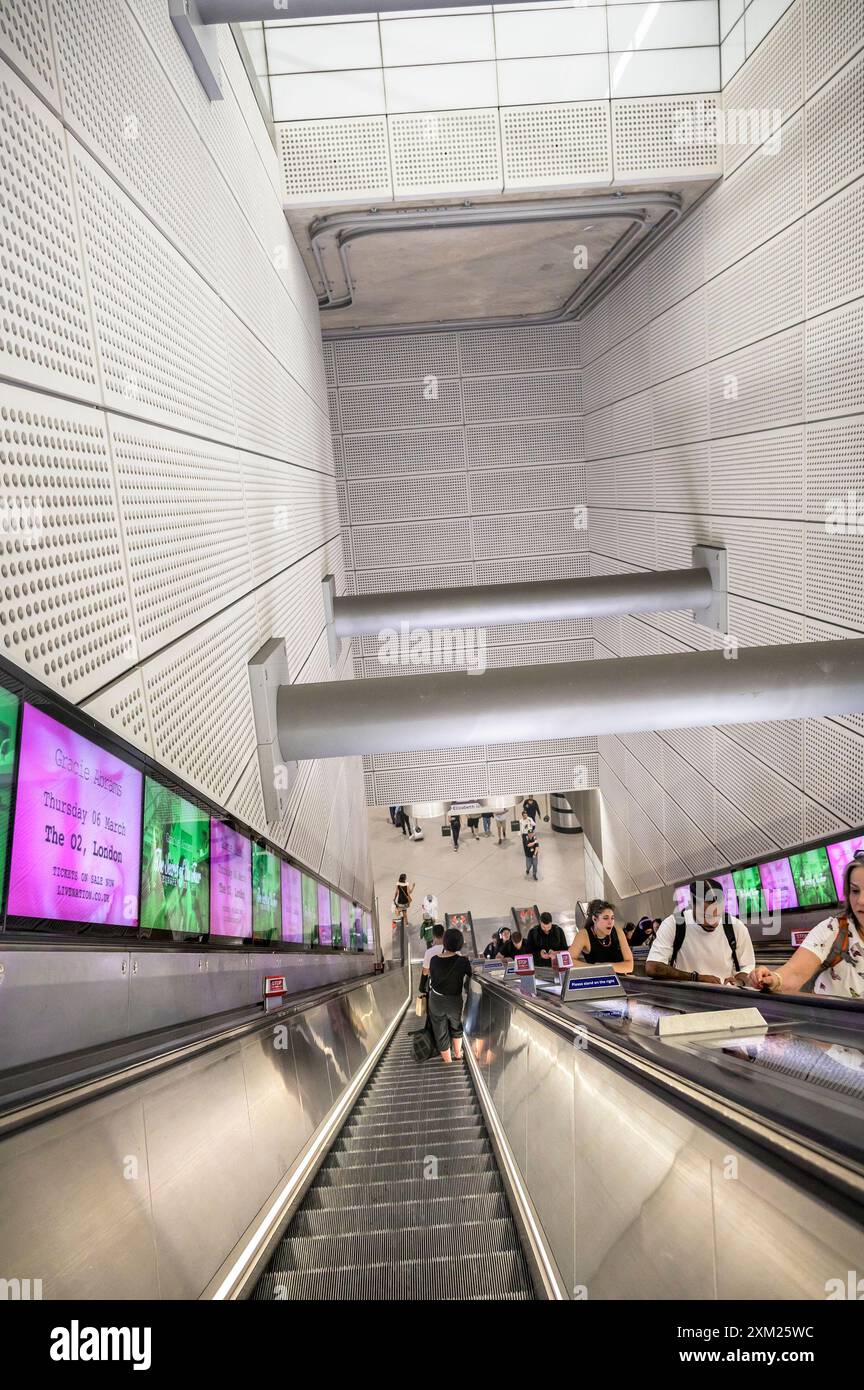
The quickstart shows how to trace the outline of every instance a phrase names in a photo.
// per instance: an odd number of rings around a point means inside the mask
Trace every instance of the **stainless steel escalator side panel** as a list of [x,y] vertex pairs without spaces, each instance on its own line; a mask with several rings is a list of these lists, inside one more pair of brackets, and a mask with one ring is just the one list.
[[[343,1025],[337,1038],[325,1003],[286,1020],[287,1047],[275,1047],[278,1022],[191,1057],[12,1133],[0,1141],[0,1272],[6,1278],[42,1278],[44,1299],[197,1299],[247,1230],[333,1108],[335,1084],[344,1090],[348,1052]],[[357,987],[360,1015],[392,1021],[408,997],[405,972],[389,972]],[[361,1056],[353,1044],[350,1057]]]
[[712,1160],[723,1160],[717,1141],[675,1111],[584,1052],[575,1052],[574,1121],[576,1140],[573,1165],[576,1176],[575,1240],[576,1250],[576,1283],[584,1288],[589,1299],[643,1299],[710,1300],[716,1297],[712,1195]]
[[110,1042],[129,1033],[130,995],[130,952],[119,950],[36,951],[10,950],[4,947],[0,953],[4,966],[2,1007],[0,1011],[0,1054],[3,1070],[28,1064],[32,1060],[61,1055],[86,1047]]
[[846,1280],[848,1270],[864,1270],[864,1226],[805,1191],[788,1165],[775,1170],[752,1155],[731,1131],[726,1135],[692,1115],[643,1084],[601,1050],[580,1047],[572,1020],[550,1014],[548,1025],[534,1002],[475,980],[471,991],[489,995],[489,1011],[471,1001],[466,1028],[474,1056],[479,1048],[489,1059],[485,1074],[491,1099],[542,1229],[542,1238],[563,1277],[572,1278],[571,1297],[594,1299],[751,1299],[824,1298],[831,1279]]
[[40,942],[36,937],[30,942],[0,940],[0,960],[3,964],[3,1006],[0,1012],[0,1054],[3,1069],[19,1067],[167,1027],[174,1027],[214,1014],[260,1004],[265,974],[285,974],[290,994],[371,975],[373,958],[367,953],[286,952],[280,953],[148,946],[108,944],[95,948],[78,941],[63,944]]
[[141,1094],[116,1093],[93,1102],[86,1112],[73,1109],[38,1127],[9,1136],[0,1146],[0,1262],[3,1278],[40,1278],[44,1300],[87,1299],[156,1299],[160,1297],[157,1253],[150,1211],[150,1190],[144,1110]]
[[525,1176],[539,1222],[545,1230],[561,1229],[555,1252],[557,1267],[571,1297],[576,1280],[575,1221],[576,1185],[576,1165],[571,1156],[576,1153],[574,1109],[574,1045],[564,1037],[555,1035],[531,1018],[528,1022],[528,1090],[526,1100],[526,1159]]
[[241,1046],[236,1043],[145,1084],[143,1099],[147,1137],[150,1193],[162,1299],[183,1299],[195,1295],[248,1223],[248,1211],[259,1207],[267,1195],[255,1173]]
[[271,1192],[308,1139],[312,1128],[307,1123],[299,1093],[291,1027],[278,1025],[268,1032],[256,1034],[242,1042],[241,1049],[248,1107],[256,1185],[266,1193]]

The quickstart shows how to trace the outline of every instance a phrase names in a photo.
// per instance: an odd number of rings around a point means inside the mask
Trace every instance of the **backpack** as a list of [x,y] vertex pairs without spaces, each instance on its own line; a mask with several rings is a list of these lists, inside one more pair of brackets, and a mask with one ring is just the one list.
[[849,951],[850,926],[847,916],[837,918],[839,930],[836,940],[821,968],[819,974],[834,968],[843,960],[853,962]]
[[[683,944],[685,938],[687,927],[683,914],[680,918],[676,917],[674,942],[672,954],[669,961],[670,967],[674,966],[678,954]],[[737,955],[737,945],[734,928],[730,922],[724,922],[723,929],[731,951],[734,970],[736,974],[740,973],[740,967]]]

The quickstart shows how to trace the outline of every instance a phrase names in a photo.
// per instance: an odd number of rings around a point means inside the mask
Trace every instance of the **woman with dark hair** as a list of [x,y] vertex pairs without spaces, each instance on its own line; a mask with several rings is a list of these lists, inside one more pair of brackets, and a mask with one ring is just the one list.
[[859,852],[847,864],[844,875],[844,908],[834,917],[829,917],[811,930],[801,945],[787,961],[775,971],[759,965],[750,973],[748,984],[763,991],[778,992],[798,992],[816,974],[812,993],[852,999],[864,999],[864,853]]
[[451,1039],[455,1060],[462,1060],[462,1038],[463,988],[472,975],[470,960],[460,954],[464,943],[463,933],[454,928],[450,928],[444,933],[442,953],[429,961],[428,1016],[434,1032],[436,1045],[445,1064],[451,1064]]
[[598,899],[589,903],[585,926],[578,931],[569,950],[575,962],[580,959],[585,964],[609,964],[617,974],[631,974],[634,967],[632,952],[625,933],[615,922],[615,912],[612,903]]
[[394,895],[393,912],[393,920],[397,921],[401,919],[406,929],[408,925],[408,911],[412,901],[415,884],[407,884],[407,874],[401,873],[397,882]]

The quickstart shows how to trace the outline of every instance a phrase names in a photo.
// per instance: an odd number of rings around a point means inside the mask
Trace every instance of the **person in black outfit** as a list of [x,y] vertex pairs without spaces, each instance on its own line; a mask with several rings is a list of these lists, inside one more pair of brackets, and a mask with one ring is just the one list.
[[617,974],[630,974],[633,970],[633,956],[624,930],[615,923],[614,905],[603,900],[594,900],[589,903],[585,926],[578,931],[570,948],[574,962],[580,960],[586,964],[610,964]]
[[540,925],[532,928],[528,935],[525,952],[533,955],[535,966],[551,966],[553,953],[567,950],[566,936],[559,925],[553,923],[550,912],[542,912],[540,918]]
[[524,814],[534,821],[536,825],[540,822],[540,807],[533,794],[531,794],[524,800],[522,808]]
[[453,814],[449,816],[449,823],[451,830],[454,851],[458,851],[459,843],[459,836],[461,828],[461,816]]
[[516,952],[512,945],[511,938],[511,930],[507,927],[502,927],[484,950],[484,957],[488,959],[511,959],[515,957]]
[[455,1060],[462,1060],[462,1036],[463,988],[472,975],[470,960],[459,954],[464,944],[463,934],[455,928],[449,928],[444,935],[442,954],[432,958],[429,965],[428,1015],[435,1037],[436,1045],[445,1064],[451,1064],[451,1039]]

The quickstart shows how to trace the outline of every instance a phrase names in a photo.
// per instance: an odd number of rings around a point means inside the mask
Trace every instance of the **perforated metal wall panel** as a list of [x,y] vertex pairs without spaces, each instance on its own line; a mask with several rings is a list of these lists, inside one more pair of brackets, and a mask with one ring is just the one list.
[[859,301],[820,317],[807,324],[807,417],[814,418],[850,413],[860,408],[864,400],[864,345],[861,340],[864,329],[864,301]]
[[12,0],[0,10],[0,49],[16,69],[36,88],[47,103],[56,109],[58,105],[58,91],[48,12],[47,0]]
[[341,388],[339,392],[340,415],[343,432],[397,429],[421,425],[438,426],[462,422],[462,396],[459,381],[443,379],[427,384],[421,379],[403,384]]
[[707,289],[708,356],[715,358],[800,322],[804,315],[804,225],[800,222],[786,232],[735,264],[711,282]]
[[432,554],[440,562],[456,561],[472,553],[468,519],[451,519],[427,523],[411,522],[397,528],[387,525],[352,527],[352,544],[355,567],[359,569],[379,569],[385,566],[410,566],[419,555]]
[[864,135],[859,117],[864,101],[864,53],[842,69],[830,83],[815,94],[806,107],[806,200],[808,209],[837,191],[860,173],[864,162]]
[[91,700],[83,702],[83,708],[102,723],[113,729],[123,738],[145,752],[152,752],[152,742],[141,674],[137,671],[123,677]]
[[0,388],[0,453],[4,523],[0,543],[3,556],[2,591],[5,656],[71,698],[80,699],[132,666],[137,658],[105,420],[101,412],[60,399],[3,384]]
[[829,516],[847,520],[849,488],[857,496],[864,488],[864,414],[847,419],[809,424],[806,430],[806,489],[805,515],[812,520],[824,522]]
[[771,157],[748,160],[723,181],[703,206],[706,271],[711,277],[768,240],[803,214],[805,207],[804,182],[804,136],[803,113],[799,113],[783,126],[781,145]]
[[579,365],[580,325],[574,321],[556,325],[552,324],[535,327],[496,328],[477,332],[464,332],[459,335],[459,357],[463,376],[550,370],[571,370]]
[[804,430],[799,426],[792,429],[762,434],[733,436],[710,444],[710,472],[711,498],[718,510],[750,516],[797,517],[801,515],[804,486]]
[[288,204],[320,204],[324,202],[366,201],[372,198],[390,199],[393,195],[386,121],[384,115],[364,118],[317,120],[277,123],[276,128],[282,171],[284,201]]
[[393,189],[395,197],[421,194],[500,191],[503,185],[500,128],[497,108],[394,115],[387,116],[393,177]]
[[[725,170],[729,173],[774,136],[778,126],[799,108],[803,100],[803,0],[796,0],[763,41],[749,60],[735,75],[724,90],[725,141]],[[759,158],[771,158],[770,145],[767,152],[763,149]]]
[[584,449],[581,418],[549,420],[517,421],[500,424],[487,423],[482,426],[468,426],[464,432],[468,468],[488,468],[526,463],[555,463],[582,460]]
[[806,269],[807,315],[811,317],[864,293],[864,182],[860,179],[849,188],[815,209],[806,217]]
[[804,8],[805,82],[807,96],[811,95],[853,57],[864,45],[864,12],[859,5],[835,5],[832,0],[803,0]]
[[702,177],[720,174],[721,152],[714,127],[719,103],[715,95],[707,94],[703,96],[668,97],[612,101],[613,162],[616,182],[654,177]]
[[471,511],[476,515],[483,513],[547,510],[568,505],[584,504],[586,500],[584,468],[564,465],[551,468],[509,469],[493,472],[472,474],[468,479]]
[[390,474],[422,473],[428,469],[457,471],[465,468],[465,435],[461,428],[416,430],[395,433],[345,434],[341,439],[346,478],[368,477]]
[[708,356],[706,329],[706,291],[700,288],[654,319],[650,326],[650,377],[653,384],[685,372],[705,362]]
[[797,327],[711,363],[709,370],[709,397],[711,434],[713,438],[754,430],[795,424],[804,417],[804,331]]
[[29,384],[94,401],[99,399],[96,366],[62,126],[5,64],[0,62],[0,166],[3,178],[3,276],[0,287],[0,373]]
[[491,420],[574,415],[581,412],[581,399],[580,376],[578,372],[529,374],[512,377],[497,377],[466,379],[462,387],[466,423]]
[[379,478],[347,483],[347,503],[351,520],[354,525],[373,522],[384,515],[395,521],[467,515],[470,510],[466,475],[446,474],[442,476],[412,476],[408,478],[390,479]]
[[342,386],[372,383],[376,385],[383,381],[412,381],[422,383],[427,376],[443,377],[459,375],[459,345],[456,333],[442,333],[338,340],[329,345],[334,355],[338,384]]
[[501,117],[505,188],[534,188],[559,185],[564,181],[570,184],[602,184],[612,181],[612,163],[610,110],[608,101],[503,107]]
[[146,657],[248,591],[252,579],[243,489],[236,451],[185,435],[110,415],[109,426],[129,570],[139,658]]
[[209,209],[206,168],[196,127],[169,83],[164,79],[156,59],[125,3],[102,4],[97,0],[50,0],[53,33],[65,122],[119,184],[205,277],[212,274],[214,241]]

